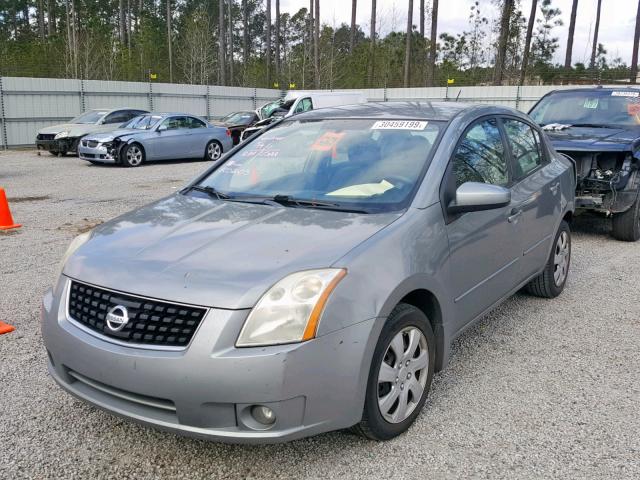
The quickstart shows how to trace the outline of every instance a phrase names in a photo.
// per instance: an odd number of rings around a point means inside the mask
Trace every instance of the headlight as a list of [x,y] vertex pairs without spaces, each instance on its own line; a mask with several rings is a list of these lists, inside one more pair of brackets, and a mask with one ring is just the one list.
[[318,324],[327,299],[337,284],[348,273],[343,269],[324,269],[320,270],[311,270],[294,273],[279,281],[264,294],[252,310],[244,324],[236,343],[237,347],[260,346],[299,342],[311,339],[315,337]]
[[68,131],[62,131],[55,135],[54,139],[59,139],[68,137],[69,133]]
[[54,279],[53,284],[54,289],[62,273],[64,266],[66,262],[72,254],[76,251],[85,243],[89,240],[91,236],[91,232],[86,232],[81,234],[74,238],[70,244],[59,265]]

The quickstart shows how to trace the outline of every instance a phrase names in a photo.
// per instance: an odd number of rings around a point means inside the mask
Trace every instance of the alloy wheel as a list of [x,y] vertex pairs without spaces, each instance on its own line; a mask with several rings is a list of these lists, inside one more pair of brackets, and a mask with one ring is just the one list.
[[215,142],[213,142],[208,145],[207,152],[208,156],[210,160],[215,160],[219,159],[222,153],[222,152],[221,148],[219,144]]
[[384,419],[391,423],[400,423],[409,417],[415,409],[423,396],[428,374],[429,356],[427,341],[422,331],[416,327],[411,326],[403,329],[394,336],[387,348],[381,364],[378,376],[378,404],[380,412]]
[[569,236],[567,232],[563,231],[558,238],[555,248],[554,263],[554,281],[556,286],[561,286],[565,280],[567,276],[569,264],[570,254]]
[[141,164],[143,158],[143,154],[140,148],[137,145],[133,145],[128,148],[126,153],[127,163],[132,166],[137,166]]

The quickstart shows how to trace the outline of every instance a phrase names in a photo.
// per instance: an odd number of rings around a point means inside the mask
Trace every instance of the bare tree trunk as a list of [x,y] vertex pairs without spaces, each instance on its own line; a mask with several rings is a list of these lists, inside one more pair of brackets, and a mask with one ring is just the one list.
[[[121,44],[124,44],[126,40],[125,35],[125,19],[124,0],[119,0],[118,5],[118,16],[119,40]],[[167,0],[167,4],[170,2]]]
[[56,32],[56,23],[55,0],[48,0],[47,11],[48,23],[47,28],[47,32],[48,36],[53,36]]
[[266,7],[266,15],[265,38],[266,50],[265,54],[266,68],[266,73],[267,87],[270,88],[271,86],[271,73],[270,69],[271,65],[271,0],[267,0]]
[[352,53],[354,46],[355,42],[356,24],[357,2],[357,0],[352,0],[351,18],[350,33],[349,53]]
[[22,13],[23,19],[23,26],[24,32],[28,34],[30,31],[30,22],[29,7],[27,3],[25,3],[23,9]]
[[44,4],[44,0],[38,0],[37,4],[37,8],[38,30],[40,41],[44,41],[45,37],[45,27]]
[[595,62],[597,50],[599,29],[601,9],[602,0],[598,0],[597,7],[596,20],[594,29],[593,42],[590,62],[589,66],[591,70],[595,68]]
[[172,50],[172,31],[171,22],[172,18],[171,9],[171,0],[166,0],[166,17],[167,31],[168,51],[169,77],[170,83],[173,83],[173,73]]
[[426,86],[430,87],[434,85],[434,79],[436,58],[437,40],[438,3],[438,0],[433,0],[431,15],[431,26],[429,50],[429,62],[427,72]]
[[525,80],[526,72],[528,65],[530,50],[531,41],[533,29],[535,22],[535,18],[537,11],[537,0],[532,0],[531,10],[528,22],[525,43],[521,70],[519,84],[523,85]]
[[[314,10],[315,0],[309,0],[309,18],[308,31],[307,38],[308,50],[305,50],[305,58],[308,58],[308,65],[313,65],[313,53],[314,27],[315,23],[314,18]],[[303,80],[303,85],[305,83]],[[305,70],[305,74],[307,73]]]
[[406,38],[405,57],[404,66],[404,86],[405,88],[409,87],[410,79],[410,72],[411,50],[411,46],[413,21],[413,0],[409,0],[408,5],[407,23]]
[[248,11],[248,5],[247,0],[242,0],[243,18],[243,60],[245,72],[248,66],[249,56],[249,46]]
[[420,36],[424,38],[425,30],[425,0],[420,0],[420,15],[419,28]]
[[578,3],[578,0],[573,0],[568,34],[564,68],[569,69],[571,68],[572,58],[572,51],[573,45],[576,19]]
[[368,84],[370,88],[373,88],[373,79],[375,71],[375,48],[376,26],[376,0],[372,0],[370,30],[369,60],[368,69]]
[[131,43],[132,23],[132,17],[131,0],[127,0],[127,46],[130,51],[131,47]]
[[320,28],[320,0],[315,0],[315,21],[314,44],[314,59],[315,81],[315,88],[318,89],[320,88],[320,57],[319,50]]
[[280,37],[281,33],[280,26],[280,0],[276,0],[275,3],[276,8],[275,29],[275,71],[276,81],[280,82],[279,81],[280,77],[280,68],[281,70],[280,59],[281,52]]
[[233,44],[233,25],[232,8],[233,0],[228,0],[228,29],[229,53],[228,61],[229,65],[229,74],[230,72],[229,84],[233,86],[234,78],[234,67]]
[[638,5],[636,20],[634,37],[634,41],[630,75],[630,83],[635,84],[637,80],[638,68],[638,54],[640,39],[640,2],[639,0]]
[[219,0],[219,23],[218,27],[219,53],[219,81],[220,85],[226,85],[226,76],[225,53],[225,38],[224,15],[224,0]]
[[498,48],[495,65],[494,80],[494,85],[501,85],[503,78],[504,70],[504,66],[506,55],[507,44],[509,35],[510,21],[514,0],[503,0],[503,5],[500,23],[500,30]]

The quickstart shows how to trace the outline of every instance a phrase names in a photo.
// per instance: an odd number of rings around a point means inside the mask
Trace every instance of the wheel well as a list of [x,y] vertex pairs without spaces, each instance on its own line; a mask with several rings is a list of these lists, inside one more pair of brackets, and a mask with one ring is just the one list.
[[423,289],[419,289],[411,292],[404,296],[400,302],[414,306],[423,312],[427,317],[431,325],[436,341],[436,356],[435,371],[441,370],[443,366],[444,342],[444,334],[442,326],[442,313],[440,305],[435,295],[430,291]]
[[571,225],[573,221],[574,215],[572,211],[567,211],[563,218],[564,222],[565,221],[570,225]]

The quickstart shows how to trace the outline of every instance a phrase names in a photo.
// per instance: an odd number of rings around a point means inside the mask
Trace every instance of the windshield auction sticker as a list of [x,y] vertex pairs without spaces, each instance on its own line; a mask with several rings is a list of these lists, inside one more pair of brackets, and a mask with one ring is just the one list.
[[612,91],[611,95],[613,96],[628,97],[638,97],[640,94],[640,92],[628,91]]
[[382,121],[376,121],[371,128],[373,130],[423,130],[427,127],[428,123],[427,121],[401,120],[384,120]]

